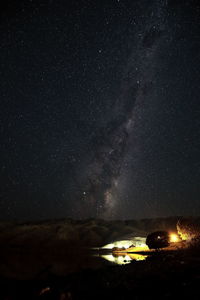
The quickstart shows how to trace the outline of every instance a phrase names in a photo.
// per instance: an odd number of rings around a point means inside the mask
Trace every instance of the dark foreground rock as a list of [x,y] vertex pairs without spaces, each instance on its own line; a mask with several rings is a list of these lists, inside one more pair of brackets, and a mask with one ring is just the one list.
[[51,275],[45,280],[38,279],[26,281],[10,280],[1,278],[1,299],[58,299],[62,300],[69,299],[176,299],[200,299],[200,262],[199,249],[196,248],[167,254],[160,252],[144,261],[138,262],[134,262],[129,265],[121,266],[107,266],[97,270],[87,269],[79,272],[73,273],[63,277],[55,277]]

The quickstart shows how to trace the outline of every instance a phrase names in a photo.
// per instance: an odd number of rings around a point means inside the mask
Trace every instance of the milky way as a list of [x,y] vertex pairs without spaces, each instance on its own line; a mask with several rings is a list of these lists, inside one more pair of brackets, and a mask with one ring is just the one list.
[[135,114],[138,106],[142,106],[144,102],[148,100],[149,95],[155,87],[154,80],[154,72],[157,55],[157,50],[166,36],[166,17],[167,1],[157,1],[148,7],[146,16],[143,15],[143,24],[138,24],[138,28],[133,37],[135,48],[130,56],[122,79],[120,95],[119,99],[117,99],[114,107],[112,120],[107,123],[104,128],[101,128],[99,134],[95,138],[94,144],[96,149],[94,156],[88,167],[86,175],[88,183],[84,187],[84,192],[82,200],[87,208],[84,213],[98,217],[115,218],[119,213],[120,208],[119,203],[125,200],[120,198],[121,182],[124,182],[123,176],[126,176],[125,172],[127,168],[126,160],[131,154],[131,148],[135,145],[130,144],[130,140],[134,133],[134,124]]
[[0,213],[1,219],[16,219],[23,220],[59,218],[71,217],[75,219],[93,217],[115,219],[128,219],[177,215],[198,215],[200,210],[199,193],[200,167],[199,163],[200,135],[199,101],[200,89],[200,38],[200,4],[198,0],[175,1],[171,0],[129,0],[95,1],[91,0],[65,1],[61,0],[41,1],[8,0],[0,3],[1,22],[0,27],[0,83],[1,97],[0,120]]

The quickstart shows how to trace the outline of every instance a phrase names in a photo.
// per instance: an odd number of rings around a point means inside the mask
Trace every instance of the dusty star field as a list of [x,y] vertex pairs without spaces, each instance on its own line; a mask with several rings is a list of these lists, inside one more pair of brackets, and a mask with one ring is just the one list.
[[1,219],[41,219],[71,217],[78,219],[90,217],[112,219],[122,219],[156,217],[175,215],[199,215],[200,204],[199,197],[200,162],[199,158],[200,134],[200,103],[199,99],[200,61],[200,5],[198,1],[144,0],[92,1],[88,0],[72,1],[21,1],[16,4],[13,0],[1,3],[0,46],[1,93],[0,126],[0,174],[1,178],[0,197]]

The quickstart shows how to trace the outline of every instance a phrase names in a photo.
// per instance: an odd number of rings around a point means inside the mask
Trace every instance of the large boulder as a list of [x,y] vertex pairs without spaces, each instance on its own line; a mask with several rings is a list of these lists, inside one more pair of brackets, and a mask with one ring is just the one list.
[[157,231],[152,233],[147,236],[146,243],[150,250],[151,249],[158,249],[168,247],[170,242],[169,242],[170,240],[169,235],[167,231]]

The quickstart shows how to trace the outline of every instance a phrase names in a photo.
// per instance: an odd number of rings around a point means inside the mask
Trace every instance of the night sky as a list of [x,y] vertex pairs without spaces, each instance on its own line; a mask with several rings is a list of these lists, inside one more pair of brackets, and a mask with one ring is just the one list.
[[31,220],[70,217],[78,219],[91,217],[113,219],[122,219],[170,216],[171,215],[200,215],[200,74],[200,1],[174,0],[44,0],[4,1],[0,3],[0,195],[0,219],[9,220]]

